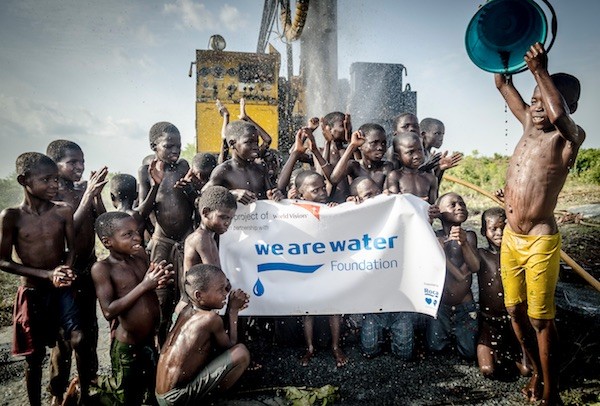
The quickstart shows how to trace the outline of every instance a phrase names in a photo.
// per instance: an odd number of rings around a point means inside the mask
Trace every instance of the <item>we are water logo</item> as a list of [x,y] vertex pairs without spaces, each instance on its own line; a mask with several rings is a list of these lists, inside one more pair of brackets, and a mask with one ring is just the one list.
[[[304,265],[288,263],[276,262],[271,263],[263,263],[257,265],[257,269],[258,273],[269,271],[276,271],[293,272],[311,274],[317,271],[323,264],[311,265]],[[253,291],[254,295],[258,296],[262,296],[264,294],[265,290],[264,286],[260,280],[260,277],[258,277],[256,283],[254,284]]]

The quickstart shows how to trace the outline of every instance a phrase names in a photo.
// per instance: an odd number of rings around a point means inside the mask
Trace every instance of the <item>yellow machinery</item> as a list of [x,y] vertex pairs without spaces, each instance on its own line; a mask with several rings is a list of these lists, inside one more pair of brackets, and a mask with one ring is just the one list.
[[233,52],[214,50],[196,50],[196,134],[197,138],[196,149],[199,152],[219,153],[222,144],[221,137],[222,119],[215,105],[216,99],[220,100],[230,113],[230,120],[236,120],[239,112],[239,100],[243,97],[246,101],[246,113],[272,137],[271,148],[278,148],[278,78],[280,63],[280,54],[270,45],[268,54]]

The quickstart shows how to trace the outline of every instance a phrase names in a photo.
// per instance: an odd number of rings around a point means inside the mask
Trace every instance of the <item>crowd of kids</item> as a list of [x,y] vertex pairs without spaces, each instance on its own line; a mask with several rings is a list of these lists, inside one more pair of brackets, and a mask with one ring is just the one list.
[[[0,214],[0,269],[22,277],[15,301],[13,354],[26,356],[25,378],[30,405],[40,405],[42,368],[47,346],[52,347],[50,383],[53,404],[61,404],[76,395],[82,404],[161,405],[195,404],[204,397],[231,388],[251,364],[250,353],[238,329],[249,322],[238,314],[248,306],[250,295],[231,286],[219,258],[219,236],[227,231],[238,205],[262,199],[299,199],[331,205],[363,201],[381,194],[414,194],[430,204],[429,218],[446,256],[446,277],[437,319],[405,312],[368,314],[351,319],[359,328],[363,356],[373,358],[386,349],[402,360],[416,359],[416,347],[438,352],[454,347],[463,358],[477,362],[483,376],[494,377],[510,369],[532,378],[523,392],[530,401],[541,400],[546,404],[558,404],[556,331],[553,296],[557,278],[560,241],[553,215],[557,197],[586,133],[571,120],[579,95],[579,83],[567,74],[548,75],[546,50],[536,43],[524,58],[537,83],[530,105],[514,89],[510,76],[496,75],[496,85],[525,131],[510,161],[505,189],[497,192],[507,207],[487,209],[481,217],[481,233],[488,245],[478,248],[476,233],[462,227],[469,214],[464,198],[452,192],[437,196],[443,172],[459,164],[462,155],[434,152],[442,146],[445,128],[440,120],[403,113],[394,119],[393,143],[387,146],[385,129],[377,123],[365,123],[355,132],[348,114],[334,111],[298,130],[287,160],[282,166],[282,154],[270,148],[271,137],[249,117],[241,100],[239,120],[229,122],[229,111],[217,100],[217,108],[223,117],[222,150],[218,157],[201,152],[190,163],[180,158],[181,140],[178,128],[167,121],[154,124],[148,133],[152,155],[145,158],[137,177],[119,173],[110,180],[110,197],[115,210],[107,212],[100,193],[109,180],[106,166],[91,173],[89,180],[83,183],[84,153],[74,141],[51,141],[45,153],[25,152],[16,159],[17,179],[24,191],[23,203]],[[111,375],[98,375],[96,299],[111,329]],[[330,315],[331,347],[337,368],[349,362],[342,348],[343,315]],[[307,366],[315,354],[314,315],[302,318],[306,349],[298,362]],[[95,236],[109,252],[99,261],[95,255]],[[69,385],[72,352],[76,358],[77,376]],[[478,280],[479,300],[476,304],[471,286],[474,275]],[[325,145],[318,146],[313,132],[321,130]],[[224,317],[213,311],[226,307]]]

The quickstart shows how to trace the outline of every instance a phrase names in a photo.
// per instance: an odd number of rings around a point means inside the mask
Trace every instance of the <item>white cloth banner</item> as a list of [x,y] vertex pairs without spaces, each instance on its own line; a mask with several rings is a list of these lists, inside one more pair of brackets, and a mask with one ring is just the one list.
[[220,252],[221,264],[233,287],[242,289],[251,295],[249,306],[243,315],[279,315],[340,314],[412,311],[435,316],[443,289],[445,274],[445,256],[427,219],[428,204],[413,195],[381,195],[360,204],[344,203],[334,207],[300,200],[286,200],[279,202],[263,200],[247,205],[239,205],[229,230],[220,237]]

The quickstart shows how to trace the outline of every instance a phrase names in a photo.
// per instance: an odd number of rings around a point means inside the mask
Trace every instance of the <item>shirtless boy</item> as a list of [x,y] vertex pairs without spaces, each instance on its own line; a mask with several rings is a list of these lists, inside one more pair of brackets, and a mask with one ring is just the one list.
[[228,188],[235,197],[237,201],[243,204],[248,204],[254,201],[262,199],[280,200],[284,197],[270,182],[266,168],[254,160],[259,157],[258,132],[254,125],[239,119],[228,124],[226,129],[227,141],[232,151],[232,158],[218,165],[212,173],[209,181],[205,186],[219,185]]
[[[68,287],[75,277],[71,267],[74,260],[74,243],[73,210],[68,204],[52,202],[58,192],[58,169],[56,163],[49,157],[40,153],[31,152],[20,155],[16,161],[17,180],[24,190],[24,200],[20,206],[3,210],[0,214],[0,269],[21,276],[21,285],[18,289],[15,305],[14,333],[15,339],[12,350],[13,355],[24,355],[26,359],[25,379],[30,405],[41,405],[42,364],[45,356],[45,346],[54,346],[60,326],[65,339],[75,348],[79,347],[82,337],[77,310],[70,290],[58,287]],[[20,259],[20,263],[14,261],[12,257],[13,247]]]
[[[176,281],[181,272],[183,260],[183,241],[192,232],[193,226],[194,201],[197,196],[197,192],[191,183],[181,184],[180,180],[185,177],[189,170],[188,162],[179,158],[181,151],[181,137],[178,129],[173,124],[166,122],[160,122],[153,125],[149,132],[149,140],[151,149],[155,152],[156,157],[161,163],[163,174],[163,178],[158,189],[153,211],[156,220],[155,229],[148,247],[151,261],[157,263],[165,260],[173,265]],[[160,345],[164,342],[171,322],[171,318],[176,304],[179,299],[178,284],[176,283],[165,288],[157,291],[161,308],[161,320],[158,335]],[[145,199],[151,187],[151,182],[147,164],[140,168],[138,175],[140,186],[140,199]]]
[[[504,193],[508,225],[504,232],[501,251],[501,264],[506,306],[512,318],[514,330],[520,341],[524,343],[528,358],[533,361],[533,376],[524,391],[530,401],[542,399],[544,404],[560,404],[558,388],[558,338],[554,320],[555,314],[554,294],[558,277],[561,241],[554,215],[557,199],[580,147],[585,138],[585,133],[569,116],[576,110],[580,92],[579,80],[568,74],[549,75],[547,68],[548,58],[543,46],[538,43],[532,45],[524,58],[537,83],[532,96],[530,105],[525,102],[514,86],[510,77],[495,74],[495,83],[510,109],[523,126],[524,132],[509,162]],[[534,344],[537,339],[537,351]]]
[[446,151],[440,155],[439,153],[434,154],[432,150],[434,148],[439,149],[442,145],[445,133],[445,127],[442,121],[429,117],[422,120],[419,125],[420,129],[420,135],[422,140],[424,152],[424,160],[426,163],[437,158],[436,155],[439,157],[439,162],[435,164],[433,170],[438,180],[438,184],[441,182],[444,171],[457,166],[462,159],[462,153],[454,153],[448,157],[448,151]]
[[[334,168],[330,178],[331,184],[338,184],[344,177],[350,182],[354,179],[361,176],[367,176],[373,179],[380,189],[384,188],[387,175],[394,169],[393,163],[384,160],[387,143],[385,131],[379,124],[369,123],[361,126],[358,131],[354,132],[351,137],[350,142],[344,153]],[[356,150],[360,151],[361,159],[357,161],[353,159]]]
[[[327,164],[334,168],[345,152],[347,142],[348,142],[352,133],[351,115],[336,111],[328,114],[321,119],[321,127],[325,142],[323,150],[323,156]],[[328,182],[328,192],[334,202],[343,203],[349,194],[349,183],[346,178],[342,178],[334,187]]]
[[[326,188],[325,180],[321,174],[311,170],[302,170],[295,178],[296,198],[303,200],[321,203],[328,203],[328,196]],[[311,132],[300,130],[296,135],[296,140],[291,154],[282,171],[279,181],[278,186],[281,191],[285,191],[291,175],[291,170],[299,157],[305,153],[307,147],[304,144],[304,136],[308,136],[309,144],[314,145],[314,139]],[[332,350],[336,363],[336,367],[342,367],[349,361],[340,346],[341,315],[329,315],[329,324],[331,332],[332,346]],[[314,316],[309,315],[304,317],[304,333],[307,346],[307,350],[300,362],[302,366],[307,366],[311,358],[314,356],[315,350],[313,343],[314,337]],[[331,202],[330,205],[338,203]]]
[[455,193],[446,193],[437,200],[443,229],[436,232],[438,238],[443,245],[446,256],[446,275],[444,287],[436,319],[430,319],[426,333],[429,350],[438,352],[443,350],[450,344],[451,334],[455,335],[457,348],[460,355],[467,359],[474,359],[476,354],[476,343],[478,324],[476,307],[471,290],[472,274],[479,270],[480,262],[477,250],[477,239],[474,232],[465,230],[460,226],[468,217],[467,207],[462,197]]
[[[224,273],[215,265],[199,264],[192,267],[186,274],[185,289],[192,306],[186,307],[179,316],[162,349],[158,363],[156,385],[156,397],[159,405],[178,405],[199,404],[203,398],[217,391],[224,391],[232,387],[249,365],[250,355],[246,347],[242,344],[237,343],[237,330],[238,312],[247,307],[249,296],[239,289],[229,292],[230,285]],[[226,312],[230,323],[226,332],[223,320],[214,310],[222,309],[229,293]]]
[[109,256],[93,265],[92,274],[97,296],[104,316],[109,322],[118,318],[118,325],[111,346],[111,355],[112,377],[100,376],[97,383],[99,399],[115,405],[141,405],[145,395],[150,397],[146,399],[147,404],[153,404],[156,358],[155,335],[160,316],[159,304],[155,290],[163,288],[172,282],[172,266],[164,261],[158,263],[150,263],[143,247],[136,220],[125,212],[113,211],[101,215],[96,222],[96,229],[99,239],[109,251]]
[[[399,134],[406,132],[414,132],[418,134],[420,133],[419,121],[416,115],[411,113],[405,112],[400,114],[394,118],[394,131],[393,136],[395,137]],[[394,152],[393,142],[388,148],[386,156],[386,159],[394,164],[394,168],[397,169],[401,168],[401,164],[398,158]]]
[[183,272],[179,281],[180,285],[181,297],[180,302],[177,306],[176,313],[179,313],[183,307],[190,302],[185,292],[185,275],[191,267],[197,264],[207,264],[221,267],[217,240],[221,234],[226,232],[235,214],[237,207],[237,203],[234,196],[225,187],[219,186],[210,186],[204,190],[202,194],[197,200],[197,207],[200,214],[201,220],[199,227],[185,239],[184,252]]
[[387,177],[386,188],[390,193],[395,194],[410,193],[432,204],[436,202],[438,191],[438,182],[436,177],[430,172],[425,172],[418,170],[424,161],[424,155],[422,142],[418,134],[413,132],[405,132],[396,135],[393,140],[394,151],[400,162],[402,168],[393,170]]
[[[97,374],[98,364],[97,350],[98,328],[95,292],[90,272],[92,266],[96,260],[94,224],[97,217],[106,211],[100,194],[107,181],[108,169],[104,167],[92,173],[88,182],[80,182],[84,169],[84,155],[79,145],[69,140],[54,140],[47,147],[47,155],[55,161],[59,170],[59,190],[54,200],[70,204],[74,211],[75,247],[75,261],[72,267],[77,277],[73,285],[76,304],[79,312],[84,342],[79,348],[80,354],[75,355],[82,360],[77,363],[82,395],[85,401],[90,380]],[[53,395],[53,404],[60,404],[69,380],[71,366],[72,350],[68,341],[59,339],[51,354],[50,388]]]
[[116,210],[126,213],[132,216],[138,224],[138,231],[142,237],[145,235],[146,225],[149,220],[149,216],[152,211],[160,183],[161,183],[164,172],[156,168],[161,166],[160,161],[153,159],[149,166],[149,173],[152,185],[149,192],[144,200],[135,207],[134,206],[138,199],[138,187],[136,179],[132,175],[126,174],[115,174],[110,181],[110,195],[112,203]]
[[510,319],[504,305],[504,294],[500,272],[500,250],[504,228],[506,223],[506,215],[504,209],[496,207],[484,211],[481,218],[481,234],[485,236],[488,242],[488,247],[478,249],[480,257],[480,268],[478,275],[480,314],[480,333],[477,346],[477,358],[480,371],[486,377],[491,378],[499,376],[497,366],[504,367],[499,371],[506,370],[506,361],[514,362],[522,376],[528,376],[531,372],[524,350],[520,347],[512,328]]

